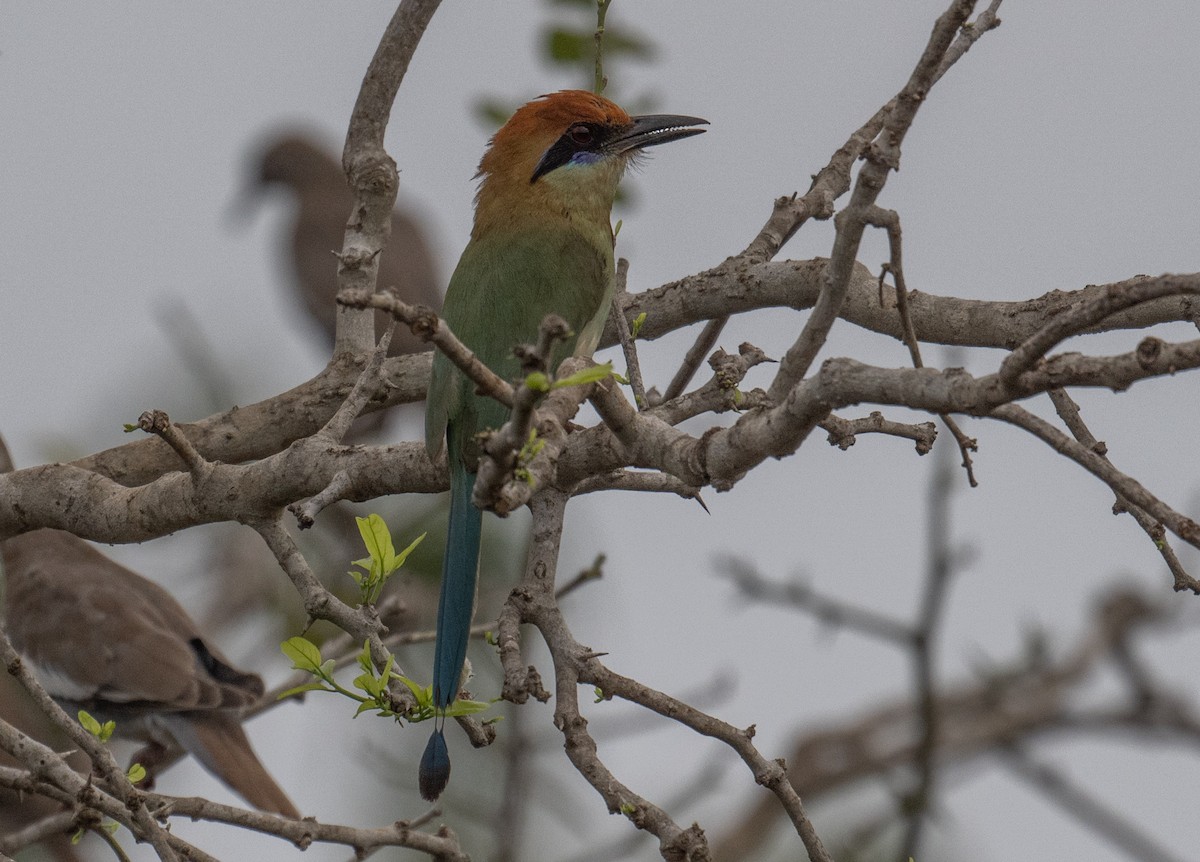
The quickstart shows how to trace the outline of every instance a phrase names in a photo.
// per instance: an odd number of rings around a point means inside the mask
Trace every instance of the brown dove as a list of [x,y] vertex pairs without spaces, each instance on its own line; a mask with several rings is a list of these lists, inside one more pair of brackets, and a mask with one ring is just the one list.
[[[321,326],[332,345],[336,318],[337,260],[335,253],[342,249],[345,229],[354,202],[340,163],[301,134],[287,134],[276,139],[262,154],[257,178],[259,187],[284,186],[295,195],[297,206],[291,241],[291,265],[295,288],[311,318]],[[377,283],[380,289],[394,288],[403,301],[441,309],[440,281],[422,231],[414,217],[399,210],[393,212],[391,231],[381,256]],[[389,352],[393,355],[420,352],[431,348],[401,325],[395,331]],[[376,318],[377,337],[388,319],[381,311]]]
[[0,542],[6,581],[6,628],[11,641],[49,693],[72,715],[84,708],[100,721],[115,720],[116,734],[148,743],[134,758],[152,775],[173,741],[193,755],[210,772],[259,809],[299,819],[299,812],[258,760],[240,724],[240,712],[263,696],[263,683],[258,676],[238,670],[204,635],[168,591],[113,561],[76,536],[60,530],[39,529]]

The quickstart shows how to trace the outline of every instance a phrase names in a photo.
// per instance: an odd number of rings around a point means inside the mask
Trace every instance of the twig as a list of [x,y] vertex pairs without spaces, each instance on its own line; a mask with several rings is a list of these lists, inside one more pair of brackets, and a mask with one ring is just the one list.
[[[312,675],[305,671],[299,671],[266,692],[259,702],[246,711],[247,718],[258,715],[285,701],[278,700],[281,694],[312,680]],[[345,634],[336,643],[322,645],[322,657],[334,660],[333,670],[337,671],[356,664],[361,650],[361,645],[356,643]],[[422,643],[434,643],[437,631],[430,629],[420,631],[391,633],[382,639],[382,644],[388,649]],[[469,631],[469,638],[479,639],[496,630],[497,624],[492,620],[472,625]],[[305,693],[301,692],[288,699],[303,700]]]
[[595,558],[591,566],[580,571],[572,580],[557,588],[555,594],[555,599],[560,600],[587,583],[601,579],[603,575],[603,567],[607,558],[605,554],[599,553]]
[[934,664],[936,640],[941,628],[948,590],[955,569],[950,524],[952,481],[951,469],[944,456],[936,461],[927,496],[927,564],[923,594],[918,617],[914,624],[910,658],[913,666],[915,697],[920,728],[913,759],[917,777],[913,787],[906,795],[904,809],[907,813],[907,824],[898,859],[903,862],[917,856],[924,826],[933,805],[938,775],[936,757],[940,745],[943,722],[938,710],[938,694]]
[[[394,322],[384,333],[366,365],[345,400],[314,438],[332,445],[340,445],[356,419],[362,412],[373,392],[395,330]],[[302,503],[298,502],[290,504],[287,508],[296,518],[300,529],[308,529],[313,525],[318,514],[329,506],[347,497],[353,489],[354,484],[349,473],[340,469],[333,476],[328,485],[317,494]]]
[[1019,346],[1002,362],[998,376],[1003,385],[1016,387],[1018,377],[1032,368],[1051,349],[1065,339],[1077,334],[1120,311],[1166,296],[1200,295],[1200,286],[1188,276],[1166,275],[1156,278],[1108,286],[1103,294],[1069,313],[1054,318]]
[[[881,305],[884,276],[891,272],[894,281],[897,312],[900,318],[903,339],[909,350],[913,367],[920,368],[924,365],[908,305],[908,293],[902,262],[902,234],[899,213],[872,206],[869,218],[870,223],[886,230],[889,241],[890,262],[880,269],[880,293]],[[959,448],[963,467],[966,473],[970,487],[978,487],[970,453],[978,449],[977,441],[967,436],[952,417],[944,413],[938,416],[951,432]]]
[[617,264],[613,312],[622,349],[626,362],[627,374],[639,409],[645,409],[648,405],[646,393],[636,346],[625,311],[629,298],[627,291],[628,260],[622,257]]
[[871,637],[903,646],[911,645],[917,633],[912,626],[871,610],[821,595],[808,585],[797,581],[778,583],[768,580],[751,564],[742,558],[729,555],[718,560],[722,575],[729,578],[745,597],[775,606],[788,605],[811,615],[822,623],[847,629]]
[[[1104,482],[1117,494],[1145,511],[1150,517],[1193,546],[1200,549],[1200,525],[1168,506],[1150,493],[1138,482],[1115,468],[1108,459],[1063,434],[1047,422],[1014,404],[1008,404],[994,409],[992,416],[1022,428],[1040,439],[1057,452],[1067,457]],[[1176,591],[1189,590],[1200,595],[1200,583],[1190,578],[1186,581],[1175,585]]]
[[[535,532],[523,582],[511,595],[502,616],[502,659],[505,638],[512,638],[520,620],[537,626],[555,659],[556,725],[564,734],[566,751],[573,764],[605,800],[610,810],[623,813],[634,825],[658,836],[663,858],[707,858],[707,843],[698,825],[682,830],[663,809],[634,793],[609,771],[596,754],[596,744],[579,712],[578,691],[580,684],[595,685],[606,697],[619,696],[679,722],[701,734],[713,737],[732,747],[752,771],[756,781],[772,791],[792,819],[812,861],[826,862],[830,859],[807,818],[799,798],[788,781],[786,769],[781,761],[766,761],[752,745],[753,728],[742,730],[708,716],[691,706],[610,671],[598,661],[598,654],[581,646],[572,637],[554,599],[553,588],[566,496],[548,491],[533,497]],[[519,659],[505,663],[507,677],[511,668],[521,671]]]
[[130,858],[121,846],[114,835],[107,830],[100,826],[90,826],[87,830],[98,836],[110,849],[119,862],[130,862]]
[[606,88],[608,82],[603,70],[603,42],[605,31],[605,19],[611,0],[596,0],[597,10],[597,23],[594,36],[595,46],[595,66],[593,92],[601,95]]
[[1015,745],[1003,750],[1005,763],[1013,773],[1040,791],[1049,799],[1081,823],[1090,828],[1132,857],[1143,862],[1182,862],[1183,858],[1166,849],[1118,809],[1104,804],[1057,770],[1036,761],[1020,746]]
[[[1115,514],[1126,511],[1137,522],[1156,547],[1174,578],[1176,591],[1191,590],[1195,593],[1200,587],[1200,583],[1187,572],[1168,540],[1163,525],[1139,507],[1117,494],[1113,509]],[[1081,416],[1078,405],[1064,389],[1050,389],[1048,394],[1057,412],[1078,442],[1103,458],[1107,458],[1107,447],[1095,438]]]
[[[554,600],[553,592],[564,513],[567,497],[558,491],[546,490],[533,497],[534,531],[522,584],[512,592],[502,615],[502,661],[505,638],[512,638],[517,622],[526,621],[537,626],[555,658],[555,724],[563,733],[568,757],[580,773],[603,798],[610,812],[623,814],[637,827],[658,836],[664,858],[706,858],[707,846],[702,830],[696,825],[684,830],[662,809],[635,793],[616,778],[597,756],[595,739],[587,732],[587,722],[579,712],[578,696],[579,684],[588,682],[581,666],[594,664],[593,654],[576,643],[570,635]],[[506,688],[524,686],[524,681],[511,682],[508,678],[512,663],[520,670],[519,661],[506,664]]]
[[649,412],[674,426],[689,418],[706,413],[719,413],[731,410],[744,411],[771,405],[763,390],[742,391],[739,386],[750,369],[760,364],[773,362],[763,351],[748,342],[740,344],[736,356],[718,348],[707,361],[714,374],[708,382],[694,391],[678,397],[663,400]]
[[661,403],[668,402],[680,396],[690,382],[696,371],[714,346],[721,332],[728,321],[730,316],[725,316],[708,321],[690,349],[687,351],[679,369],[658,402]]
[[[565,320],[555,314],[548,314],[539,326],[539,342],[533,349],[521,348],[517,352],[522,361],[522,382],[514,389],[511,414],[502,426],[488,434],[482,445],[484,456],[479,460],[478,475],[473,492],[473,503],[481,508],[491,509],[501,516],[508,514],[528,499],[523,490],[536,487],[536,481],[530,473],[520,483],[514,483],[523,453],[534,438],[535,406],[547,396],[545,388],[536,388],[530,384],[530,375],[540,371],[542,380],[550,383],[553,391],[550,363],[554,347],[566,338],[570,330]],[[558,437],[565,422],[547,431],[547,436]],[[544,449],[539,427],[537,445]]]
[[[301,597],[306,612],[312,620],[323,619],[332,622],[352,637],[356,643],[366,643],[374,666],[382,673],[393,658],[380,639],[384,628],[377,609],[371,604],[352,609],[330,592],[314,574],[284,525],[281,512],[273,518],[257,520],[250,523],[267,545]],[[400,680],[390,679],[387,688],[393,710],[398,714],[403,714],[416,705],[412,693]]]
[[137,427],[144,431],[155,435],[166,442],[173,449],[190,471],[195,481],[199,482],[203,480],[209,471],[209,464],[200,454],[163,410],[144,411],[137,421]]
[[344,470],[340,470],[335,473],[330,482],[322,491],[305,501],[291,504],[286,508],[296,517],[299,528],[303,530],[311,528],[315,522],[317,515],[329,506],[345,498],[347,494],[353,487],[353,482],[349,473]]
[[338,306],[353,308],[370,308],[385,311],[398,321],[407,324],[415,335],[433,344],[455,364],[477,387],[479,394],[491,397],[508,407],[513,407],[513,388],[473,354],[453,333],[445,322],[431,308],[406,303],[391,292],[372,293],[361,290],[345,290],[338,293]]
[[873,411],[867,416],[849,420],[831,414],[819,423],[819,427],[828,432],[827,440],[831,445],[846,450],[855,444],[857,434],[870,433],[878,433],[914,440],[917,454],[924,455],[930,452],[937,437],[936,425],[932,422],[914,423],[902,423],[886,419],[880,411]]
[[353,423],[363,411],[373,393],[378,387],[379,375],[394,333],[394,323],[383,334],[365,366],[345,400],[325,425],[318,433],[322,438],[333,444],[341,444]]
[[707,511],[699,487],[686,484],[674,476],[663,472],[655,472],[619,470],[588,478],[570,488],[571,497],[578,496],[598,491],[612,490],[675,494],[683,499],[697,501]]
[[884,187],[889,173],[899,167],[900,147],[931,85],[954,38],[973,9],[974,0],[955,0],[937,21],[929,41],[908,82],[895,99],[895,107],[884,122],[880,135],[863,154],[864,161],[848,207],[836,217],[837,232],[824,285],[820,296],[796,341],[783,357],[779,371],[768,390],[768,395],[778,403],[805,376],[823,345],[845,299],[866,222],[865,216]]

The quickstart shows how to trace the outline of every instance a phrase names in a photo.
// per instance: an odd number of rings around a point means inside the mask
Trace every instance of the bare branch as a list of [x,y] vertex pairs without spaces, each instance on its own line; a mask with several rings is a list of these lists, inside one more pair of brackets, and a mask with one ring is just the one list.
[[[992,415],[1028,431],[1049,445],[1055,451],[1071,459],[1109,486],[1116,494],[1142,509],[1151,517],[1188,543],[1200,549],[1200,525],[1179,513],[1148,492],[1140,483],[1116,469],[1107,458],[1097,454],[1091,449],[1067,437],[1048,423],[1016,405],[1006,405],[996,409]],[[1200,595],[1195,582],[1177,582],[1176,591],[1189,590]]]
[[[352,114],[343,151],[343,164],[355,201],[346,229],[342,252],[339,256],[338,279],[339,290],[358,289],[371,293],[375,292],[379,257],[391,228],[391,216],[397,194],[398,180],[395,162],[384,148],[384,136],[396,95],[426,27],[440,4],[440,0],[402,0],[387,27],[365,74]],[[334,353],[366,352],[374,343],[373,315],[364,311],[338,307]]]
[[1105,805],[1080,786],[1070,781],[1060,772],[1045,764],[1038,762],[1020,746],[1011,746],[1002,750],[1005,763],[1014,774],[1042,792],[1045,797],[1065,810],[1076,819],[1101,835],[1132,858],[1144,862],[1182,862],[1182,858],[1165,849],[1134,821],[1113,806]]
[[407,324],[418,337],[433,344],[453,362],[478,388],[480,394],[494,398],[507,407],[513,407],[513,390],[511,385],[497,375],[473,354],[453,333],[445,322],[430,308],[406,303],[391,292],[373,293],[357,290],[340,292],[338,298],[339,305],[354,308],[372,308],[385,311],[398,321]]
[[884,122],[879,137],[864,152],[864,162],[848,207],[836,217],[837,231],[826,281],[810,316],[795,343],[783,357],[779,371],[768,390],[768,396],[779,402],[807,373],[826,339],[829,330],[838,317],[847,293],[868,213],[884,186],[889,172],[898,169],[901,144],[932,84],[952,41],[972,11],[975,0],[955,0],[937,21],[928,44],[908,82],[895,99],[895,106]]
[[616,271],[616,287],[611,315],[616,322],[616,326],[626,364],[627,374],[639,409],[646,409],[648,403],[636,346],[625,311],[630,298],[627,290],[628,260],[622,257],[618,261]]

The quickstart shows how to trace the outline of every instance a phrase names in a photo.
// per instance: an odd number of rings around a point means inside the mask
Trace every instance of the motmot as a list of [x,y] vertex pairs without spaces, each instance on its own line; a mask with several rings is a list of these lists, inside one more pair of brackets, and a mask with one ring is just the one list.
[[[569,355],[590,356],[598,345],[614,292],[614,235],[610,218],[619,180],[642,149],[702,133],[707,120],[681,115],[631,116],[609,99],[587,91],[569,90],[542,96],[518,109],[492,139],[480,163],[472,233],[449,283],[442,314],[451,331],[486,365],[504,379],[513,380],[521,375],[515,347],[534,341],[544,316],[554,313],[566,320],[571,334],[557,349],[550,367]],[[471,500],[480,452],[477,434],[503,425],[509,410],[496,400],[475,393],[475,385],[439,351],[434,358],[426,410],[426,447],[433,459],[447,446],[450,483],[450,512],[440,591],[432,688],[435,726],[419,765],[419,789],[425,800],[436,800],[449,781],[450,761],[444,734],[445,714],[458,694],[474,607],[482,516]]]

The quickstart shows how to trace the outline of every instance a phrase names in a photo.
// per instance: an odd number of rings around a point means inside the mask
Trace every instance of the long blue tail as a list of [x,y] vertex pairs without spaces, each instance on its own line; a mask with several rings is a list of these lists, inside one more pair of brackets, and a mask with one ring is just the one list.
[[467,472],[451,448],[450,467],[451,497],[447,543],[444,559],[438,612],[433,679],[433,701],[440,714],[434,719],[435,727],[421,760],[419,771],[419,786],[422,797],[431,801],[439,797],[449,780],[451,766],[443,731],[445,720],[444,710],[450,706],[456,697],[465,657],[474,607],[475,591],[479,560],[482,512],[471,503],[475,474]]

